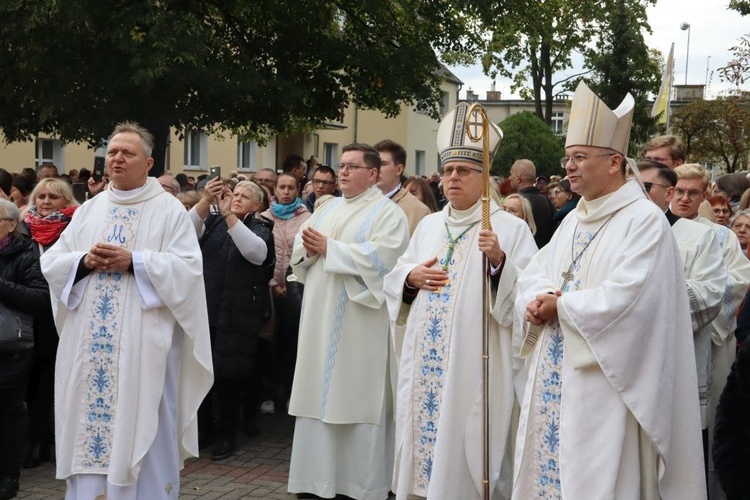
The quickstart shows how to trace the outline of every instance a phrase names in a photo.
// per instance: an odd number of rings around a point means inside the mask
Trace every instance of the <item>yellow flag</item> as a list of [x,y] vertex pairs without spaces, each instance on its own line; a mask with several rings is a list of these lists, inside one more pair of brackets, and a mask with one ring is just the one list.
[[670,102],[670,97],[672,85],[673,69],[673,58],[674,44],[673,42],[665,66],[660,88],[658,95],[654,102],[651,113],[651,117],[655,117],[659,116],[658,123],[666,123],[667,119],[667,108]]

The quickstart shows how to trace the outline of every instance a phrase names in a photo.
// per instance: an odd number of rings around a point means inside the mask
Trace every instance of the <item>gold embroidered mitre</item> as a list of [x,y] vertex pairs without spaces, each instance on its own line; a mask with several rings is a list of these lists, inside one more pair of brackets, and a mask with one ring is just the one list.
[[[469,125],[472,129],[472,134],[480,139],[474,143],[468,135],[466,129],[466,124],[469,107],[468,103],[459,103],[457,107],[445,115],[441,122],[438,130],[436,143],[442,165],[451,161],[468,161],[476,164],[481,167],[483,163],[483,140],[480,136],[482,132],[483,118],[481,114],[477,114],[469,118]],[[489,129],[490,163],[500,144],[503,134],[501,129],[494,123],[489,121]]]
[[619,107],[613,111],[591,91],[587,85],[581,81],[576,89],[572,102],[566,138],[565,147],[576,146],[590,146],[610,149],[625,155],[627,154],[635,101],[629,92],[623,100]]

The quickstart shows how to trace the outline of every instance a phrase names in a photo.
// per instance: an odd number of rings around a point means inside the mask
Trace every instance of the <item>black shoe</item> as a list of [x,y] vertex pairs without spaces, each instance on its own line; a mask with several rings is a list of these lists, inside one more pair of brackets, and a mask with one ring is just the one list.
[[230,457],[235,449],[235,442],[233,437],[223,437],[218,440],[214,445],[212,452],[212,459],[216,461],[223,460]]
[[19,485],[18,476],[12,477],[4,476],[0,478],[0,500],[5,500],[10,499],[16,497],[18,490]]
[[199,449],[202,449],[213,444],[214,440],[213,433],[203,432],[199,431],[198,435],[199,445]]
[[51,458],[50,448],[48,445],[44,445],[40,443],[33,443],[30,447],[27,455],[22,464],[23,469],[30,469],[39,467],[42,462],[49,461]]

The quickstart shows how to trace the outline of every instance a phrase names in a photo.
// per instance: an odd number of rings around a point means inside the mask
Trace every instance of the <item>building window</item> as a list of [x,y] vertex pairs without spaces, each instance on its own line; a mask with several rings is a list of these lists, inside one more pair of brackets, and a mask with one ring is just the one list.
[[339,160],[338,149],[338,144],[334,143],[324,143],[323,150],[324,150],[323,159],[323,164],[330,166],[334,169],[336,165],[338,165]]
[[194,129],[186,130],[184,141],[184,168],[191,170],[203,170],[207,169],[207,137],[204,133]]
[[425,151],[421,151],[417,150],[415,153],[415,173],[417,176],[421,176],[425,175],[425,162],[426,158]]
[[553,112],[552,114],[551,123],[550,127],[554,133],[558,135],[562,135],[564,131],[564,124],[563,120],[564,112]]
[[254,141],[248,142],[242,141],[238,141],[237,159],[237,167],[238,171],[258,171],[257,166],[258,144]]
[[438,110],[441,117],[445,115],[449,108],[449,100],[450,96],[449,92],[445,91],[441,91],[441,96],[439,104],[439,108]]
[[35,142],[35,165],[38,166],[42,164],[56,164],[59,173],[63,173],[64,169],[63,146],[62,141],[51,139],[43,139],[37,138]]

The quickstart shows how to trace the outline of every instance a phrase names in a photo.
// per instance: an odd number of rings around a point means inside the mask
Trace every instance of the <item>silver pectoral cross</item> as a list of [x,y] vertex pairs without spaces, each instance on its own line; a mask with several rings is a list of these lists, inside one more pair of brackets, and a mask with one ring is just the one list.
[[575,276],[574,271],[570,268],[569,268],[561,274],[561,276],[563,280],[562,284],[560,288],[562,290],[564,290],[567,285],[570,281],[572,281]]

